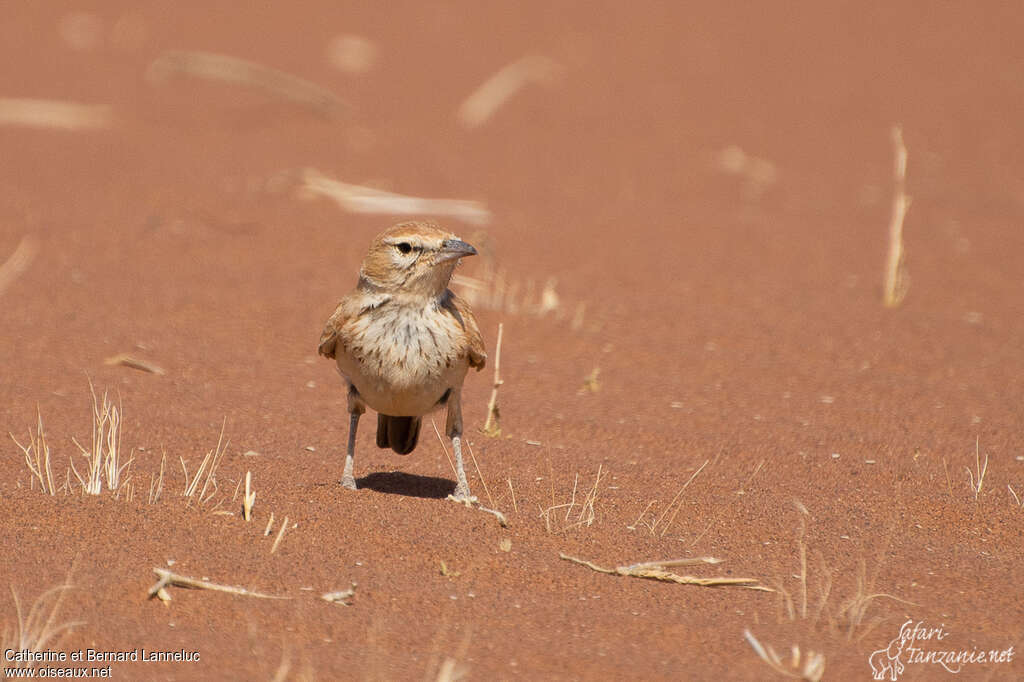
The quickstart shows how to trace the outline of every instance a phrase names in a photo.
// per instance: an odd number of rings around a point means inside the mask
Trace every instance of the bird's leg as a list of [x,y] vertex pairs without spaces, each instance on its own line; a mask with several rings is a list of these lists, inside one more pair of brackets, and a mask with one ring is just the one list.
[[446,428],[447,435],[451,438],[452,448],[455,455],[455,460],[457,483],[453,496],[460,501],[472,499],[464,467],[461,446],[462,425],[461,404],[461,392],[455,389],[449,398]]
[[350,415],[349,435],[344,468],[341,482],[344,487],[356,491],[356,484],[354,476],[354,453],[358,423],[361,415],[365,411],[365,407],[355,387],[350,384],[348,394],[348,408]]
[[464,469],[461,447],[461,435],[453,435],[451,439],[455,457],[458,483],[454,492],[454,497],[459,500],[465,500],[470,499],[470,492],[468,483]]
[[357,412],[350,413],[350,420],[349,435],[343,474],[341,482],[344,487],[352,490],[356,490],[356,484],[353,473],[354,467],[354,452],[357,428],[361,414]]

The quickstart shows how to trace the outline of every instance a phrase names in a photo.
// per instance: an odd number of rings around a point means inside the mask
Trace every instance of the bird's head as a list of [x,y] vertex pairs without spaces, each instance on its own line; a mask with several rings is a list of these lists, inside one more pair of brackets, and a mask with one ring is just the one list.
[[360,269],[360,281],[385,291],[434,296],[440,295],[447,288],[454,269],[462,257],[477,254],[476,248],[431,222],[405,222],[394,226],[377,236],[372,243]]

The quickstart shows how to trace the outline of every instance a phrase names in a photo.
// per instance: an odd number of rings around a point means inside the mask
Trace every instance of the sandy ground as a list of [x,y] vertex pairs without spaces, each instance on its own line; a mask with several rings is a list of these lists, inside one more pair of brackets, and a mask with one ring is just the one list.
[[[545,3],[397,3],[387,13],[347,3],[280,3],[240,15],[236,3],[112,2],[83,6],[54,2],[9,6],[0,22],[0,96],[88,104],[65,115],[87,128],[66,130],[32,112],[30,126],[11,121],[11,103],[0,105],[0,262],[19,251],[0,276],[0,428],[26,443],[39,411],[50,447],[56,495],[43,494],[13,440],[0,448],[0,614],[9,650],[34,601],[41,626],[60,595],[45,650],[58,653],[175,651],[199,661],[111,663],[114,679],[765,679],[777,676],[743,636],[746,629],[796,674],[819,652],[828,679],[871,679],[873,652],[890,647],[900,680],[948,679],[941,652],[972,652],[955,679],[1022,679],[1024,487],[1024,140],[1019,114],[1024,108],[1024,15],[1014,6],[899,3],[873,9],[850,3],[747,4]],[[480,280],[499,272],[475,307],[492,357],[498,323],[504,323],[500,438],[483,436],[491,370],[467,378],[464,400],[474,493],[507,516],[510,525],[444,500],[455,477],[430,426],[409,458],[375,449],[372,427],[359,432],[356,494],[338,486],[347,426],[344,391],[332,365],[314,354],[323,322],[350,286],[369,240],[397,216],[357,213],[303,188],[305,168],[338,180],[414,196],[474,200],[489,211],[486,225],[447,215],[438,219],[484,251],[457,274]],[[135,457],[119,491],[85,496],[73,472],[87,466],[72,438],[91,449],[91,383],[121,407],[121,451]],[[881,304],[893,177],[892,125],[903,124],[912,204],[905,225],[907,297],[893,310]],[[671,569],[700,577],[752,578],[773,591],[693,586],[599,573],[559,558],[562,552],[606,566],[708,556],[723,563]],[[527,82],[474,127],[459,118],[463,101],[501,68],[529,55]],[[158,61],[169,50],[199,50],[246,59],[317,85],[298,89],[261,71],[228,71],[244,83],[202,77],[200,62]],[[277,600],[168,587],[172,602],[146,599],[158,568],[281,597]],[[182,496],[204,455],[215,448],[223,425],[226,446],[203,500]],[[252,522],[242,520],[240,482],[250,471],[256,496]],[[122,352],[160,367],[163,375],[105,363]],[[358,584],[348,606],[319,598]]]

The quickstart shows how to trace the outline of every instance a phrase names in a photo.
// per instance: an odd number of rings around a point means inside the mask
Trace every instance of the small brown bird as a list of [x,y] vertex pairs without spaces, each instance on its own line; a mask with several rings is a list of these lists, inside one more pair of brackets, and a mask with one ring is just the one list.
[[454,270],[462,257],[477,254],[475,248],[431,222],[402,222],[375,237],[362,264],[356,289],[343,298],[326,324],[320,340],[319,353],[334,360],[348,387],[349,435],[342,485],[356,490],[353,468],[355,440],[359,418],[368,406],[378,412],[376,444],[404,455],[412,452],[417,443],[422,417],[438,407],[447,406],[446,434],[452,441],[458,479],[454,494],[457,499],[469,499],[470,493],[463,465],[461,446],[462,424],[461,389],[469,367],[483,369],[487,358],[482,337],[469,305],[447,288]]

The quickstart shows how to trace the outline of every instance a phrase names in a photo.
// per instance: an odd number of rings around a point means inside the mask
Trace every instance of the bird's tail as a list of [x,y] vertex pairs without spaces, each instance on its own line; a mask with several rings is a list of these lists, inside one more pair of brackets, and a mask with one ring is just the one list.
[[379,448],[390,448],[395,452],[402,455],[411,453],[416,446],[421,424],[421,417],[397,416],[378,414],[377,435],[376,440]]

